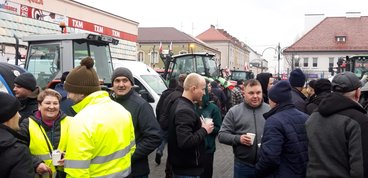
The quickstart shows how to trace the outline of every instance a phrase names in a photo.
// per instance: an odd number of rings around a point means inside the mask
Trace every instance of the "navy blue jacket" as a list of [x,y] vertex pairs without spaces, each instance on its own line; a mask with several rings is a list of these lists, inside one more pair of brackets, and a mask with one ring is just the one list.
[[293,104],[284,103],[286,104],[281,104],[270,110],[269,112],[264,114],[266,121],[263,134],[260,155],[259,159],[256,165],[257,173],[257,177],[278,177],[282,178],[286,177],[299,178],[304,178],[306,175],[306,169],[308,158],[308,147],[306,131],[304,125],[308,117],[308,115],[296,109]]
[[76,113],[72,108],[72,107],[75,103],[70,99],[67,98],[67,92],[64,88],[64,84],[62,83],[60,83],[55,86],[55,90],[62,96],[60,104],[60,108],[66,115],[71,116],[75,116],[76,114]]

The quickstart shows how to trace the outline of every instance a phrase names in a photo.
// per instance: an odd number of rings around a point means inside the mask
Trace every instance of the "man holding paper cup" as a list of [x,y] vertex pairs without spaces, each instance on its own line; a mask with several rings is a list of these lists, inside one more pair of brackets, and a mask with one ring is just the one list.
[[264,114],[266,120],[262,139],[262,143],[259,155],[259,159],[256,165],[257,177],[278,177],[282,178],[286,177],[301,178],[306,177],[306,167],[308,159],[308,149],[306,131],[304,125],[308,117],[308,115],[298,110],[292,102],[291,99],[291,84],[287,81],[280,81],[270,89],[268,93],[269,99],[269,103],[272,109],[268,112]]
[[270,110],[269,105],[263,102],[262,95],[262,88],[260,82],[254,79],[250,79],[245,82],[244,87],[244,102],[234,106],[227,112],[220,129],[218,137],[220,142],[221,143],[233,146],[234,158],[234,178],[251,178],[255,177],[255,165],[257,160],[258,144],[260,142],[265,121],[263,115],[265,113]]
[[204,164],[206,164],[203,160],[203,156],[205,153],[205,136],[213,132],[214,126],[213,122],[205,122],[203,117],[200,118],[195,112],[194,107],[194,102],[198,102],[201,101],[205,91],[206,83],[204,78],[198,74],[194,73],[190,73],[186,78],[184,82],[184,90],[182,96],[176,99],[170,108],[169,114],[168,141],[168,159],[171,165],[174,177],[191,177],[200,178],[200,177],[204,170]]

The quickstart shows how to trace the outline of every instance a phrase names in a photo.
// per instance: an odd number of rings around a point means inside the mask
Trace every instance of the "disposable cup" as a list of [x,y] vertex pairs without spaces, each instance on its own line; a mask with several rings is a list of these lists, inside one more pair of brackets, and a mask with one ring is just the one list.
[[59,166],[60,164],[61,163],[57,162],[61,160],[62,153],[58,150],[54,150],[52,153],[52,162],[54,166]]
[[213,123],[213,119],[211,118],[205,118],[205,122],[208,123]]
[[256,135],[257,134],[251,133],[247,133],[246,135],[250,137],[251,139],[251,145],[253,145],[254,139]]

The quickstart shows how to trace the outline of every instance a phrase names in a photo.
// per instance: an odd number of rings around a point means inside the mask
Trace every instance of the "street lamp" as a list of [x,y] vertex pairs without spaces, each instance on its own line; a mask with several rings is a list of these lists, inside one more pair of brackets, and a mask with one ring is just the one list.
[[194,51],[195,44],[191,43],[189,47],[190,47],[191,52],[193,55],[193,49]]
[[280,53],[281,55],[280,43],[278,43],[278,46],[276,48],[272,47],[268,47],[264,49],[261,55],[263,57],[264,52],[268,49],[273,49],[276,53],[277,51],[278,56],[277,60],[278,58],[278,71],[277,75],[279,79],[280,77]]

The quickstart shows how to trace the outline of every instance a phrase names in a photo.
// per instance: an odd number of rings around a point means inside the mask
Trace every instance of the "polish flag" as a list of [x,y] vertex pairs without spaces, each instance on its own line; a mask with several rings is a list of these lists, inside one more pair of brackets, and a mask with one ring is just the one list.
[[159,51],[161,54],[163,50],[162,46],[162,42],[160,42]]
[[249,70],[249,67],[247,63],[245,63],[244,66],[244,70],[247,71]]

